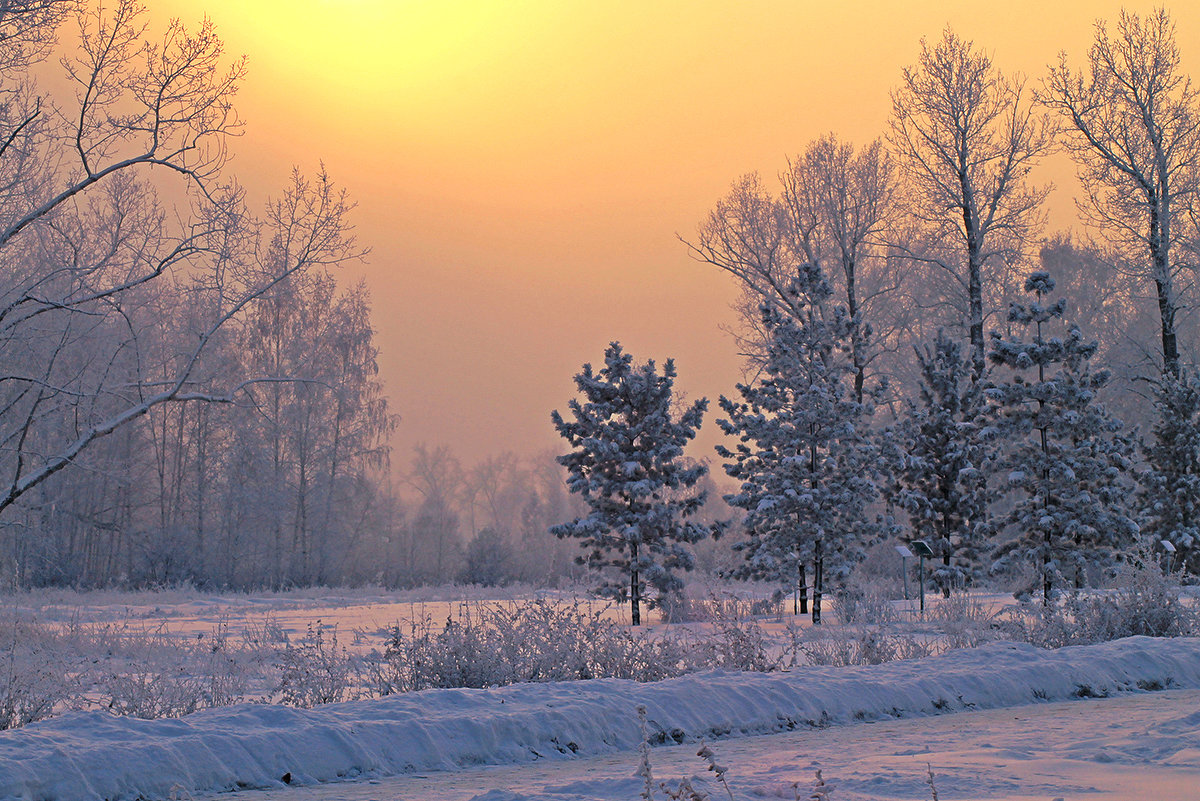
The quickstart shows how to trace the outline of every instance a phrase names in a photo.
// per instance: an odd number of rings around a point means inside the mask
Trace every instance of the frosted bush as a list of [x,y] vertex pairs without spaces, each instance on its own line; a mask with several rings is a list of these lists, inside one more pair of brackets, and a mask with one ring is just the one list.
[[1101,593],[1071,593],[1062,598],[1061,603],[1040,607],[1027,604],[1004,618],[1000,625],[1007,636],[1049,648],[1095,643],[1137,635],[1157,637],[1191,636],[1200,635],[1200,613],[1181,598],[1179,581],[1175,576],[1164,573],[1154,559],[1137,554],[1127,559],[1116,575],[1116,589]]
[[995,616],[987,606],[968,592],[953,592],[949,598],[938,599],[931,604],[926,616],[930,621],[942,624],[989,626],[994,622]]
[[523,603],[500,606],[461,606],[456,620],[452,618],[438,628],[427,619],[391,628],[382,657],[369,666],[374,690],[380,694],[443,687],[488,687],[520,682],[560,681],[610,677],[649,681],[687,673],[689,648],[680,637],[635,632],[604,618],[604,612],[577,601],[570,604],[540,599]]
[[204,708],[228,706],[244,700],[253,673],[262,671],[262,665],[255,665],[254,653],[229,637],[227,621],[220,621],[208,635],[184,638],[173,635],[161,624],[151,629],[129,623],[71,626],[67,633],[81,650],[91,643],[92,653],[103,653],[105,658],[94,662],[85,675],[92,695],[97,696],[99,705],[115,713],[148,719],[182,716]]
[[243,644],[249,648],[273,652],[278,646],[288,642],[290,637],[287,633],[273,616],[269,615],[259,620],[248,620],[243,627],[242,638]]
[[927,620],[938,625],[944,638],[946,649],[973,648],[995,639],[999,633],[999,625],[997,615],[984,604],[965,591],[953,593],[950,598],[938,599],[927,612]]
[[66,652],[59,639],[31,621],[25,620],[15,614],[7,614],[0,618],[0,730],[18,727],[50,717],[58,708],[78,703],[78,685],[71,677],[75,671],[68,669]]
[[355,661],[343,646],[339,645],[336,626],[330,628],[328,637],[319,620],[308,625],[305,636],[295,644],[288,643],[280,655],[280,680],[277,691],[283,704],[306,708],[322,704],[338,702],[355,698],[360,683]]
[[673,623],[685,623],[703,621],[710,618],[713,598],[694,598],[682,594],[670,593],[660,597],[659,606],[664,622]]
[[781,669],[785,655],[773,655],[771,645],[761,625],[748,615],[750,606],[744,603],[712,604],[709,621],[711,629],[699,637],[698,652],[692,659],[700,659],[703,667],[763,672],[767,672]]
[[148,719],[183,716],[198,710],[204,705],[204,695],[202,682],[188,673],[182,665],[171,671],[136,671],[115,673],[106,677],[101,691],[108,700],[107,708],[116,714]]
[[899,615],[887,593],[874,584],[855,584],[851,583],[835,591],[835,606],[839,622],[844,625],[863,624],[882,626],[896,623],[899,619]]
[[813,639],[802,642],[799,647],[810,664],[833,666],[870,665],[900,660],[917,659],[931,655],[935,650],[933,642],[886,627],[865,627],[856,631],[842,627],[821,630]]

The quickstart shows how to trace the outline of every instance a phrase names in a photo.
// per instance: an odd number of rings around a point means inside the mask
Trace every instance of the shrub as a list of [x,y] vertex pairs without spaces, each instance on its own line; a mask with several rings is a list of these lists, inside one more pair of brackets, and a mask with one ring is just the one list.
[[460,606],[457,620],[451,618],[439,629],[428,620],[411,622],[406,630],[398,625],[391,627],[382,656],[369,665],[373,688],[379,695],[440,687],[488,687],[520,682],[541,682],[611,677],[650,681],[677,675],[688,670],[689,648],[681,638],[632,631],[604,617],[604,611],[578,601],[568,604],[540,599],[520,604]]
[[280,680],[277,690],[284,704],[306,708],[321,704],[338,702],[356,697],[359,683],[353,660],[345,648],[339,645],[336,626],[330,628],[330,633],[327,638],[320,621],[308,624],[305,636],[295,645],[287,643],[280,657]]
[[953,593],[950,598],[939,599],[932,604],[927,614],[927,619],[938,625],[945,639],[945,649],[973,648],[998,637],[998,616],[966,591]]
[[14,613],[0,618],[0,730],[19,727],[51,716],[59,707],[77,704],[79,697],[78,687],[72,677],[76,671],[69,668],[68,660],[60,639],[48,633],[33,621],[25,620]]
[[749,615],[752,607],[748,603],[735,599],[727,603],[720,603],[713,599],[710,608],[709,624],[712,628],[700,637],[699,647],[692,652],[692,659],[704,667],[761,672],[768,672],[781,669],[786,654],[772,655],[769,641],[761,625]]
[[803,642],[798,646],[810,664],[836,666],[863,665],[879,664],[892,661],[923,658],[934,653],[934,643],[930,640],[922,639],[885,627],[865,627],[856,631],[840,627],[820,630],[812,639]]
[[879,626],[891,625],[899,620],[899,615],[887,594],[876,585],[852,583],[835,590],[835,607],[839,622],[846,626],[861,623]]
[[1178,577],[1164,573],[1154,559],[1135,554],[1127,557],[1116,574],[1116,590],[1101,594],[1075,592],[1065,596],[1060,604],[1037,608],[1025,604],[1016,612],[1005,617],[1000,625],[1007,636],[1043,647],[1051,648],[1094,643],[1138,635],[1158,637],[1200,635],[1200,613],[1181,600]]

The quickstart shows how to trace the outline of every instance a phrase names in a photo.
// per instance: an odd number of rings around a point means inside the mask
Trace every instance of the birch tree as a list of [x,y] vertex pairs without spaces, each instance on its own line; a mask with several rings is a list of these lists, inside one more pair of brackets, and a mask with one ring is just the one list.
[[[242,128],[232,102],[245,70],[241,60],[228,61],[211,22],[191,29],[172,21],[158,39],[148,38],[142,8],[128,0],[103,8],[47,0],[5,4],[0,10],[0,224],[3,281],[0,285],[0,515],[57,473],[82,460],[97,443],[163,405],[195,401],[232,403],[253,380],[281,380],[283,376],[234,376],[215,387],[200,387],[195,379],[204,356],[225,328],[273,286],[314,264],[338,263],[358,255],[346,218],[350,205],[323,175],[315,184],[295,183],[271,209],[296,214],[288,220],[289,242],[269,271],[257,270],[252,262],[231,263],[226,247],[230,232],[254,226],[239,189],[223,176],[229,138]],[[151,371],[138,355],[146,348],[136,323],[153,287],[184,273],[208,299],[205,317],[194,329],[194,337],[163,362],[167,371]],[[40,87],[36,77],[60,26],[70,30],[74,42],[61,62],[73,93],[61,98]],[[170,209],[158,201],[157,182],[172,180],[172,195],[185,199]]]
[[1038,99],[1066,119],[1066,146],[1075,160],[1086,195],[1078,205],[1086,221],[1118,251],[1118,264],[1151,284],[1158,309],[1162,373],[1178,376],[1181,358],[1178,331],[1189,262],[1183,255],[1183,244],[1196,239],[1196,201],[1200,171],[1200,97],[1187,75],[1182,72],[1174,25],[1164,8],[1143,17],[1123,10],[1112,35],[1104,21],[1096,23],[1096,36],[1084,68],[1072,69],[1065,52],[1051,69]]
[[895,216],[896,170],[883,142],[876,140],[859,149],[829,133],[811,142],[780,176],[779,195],[771,194],[757,174],[743,176],[717,204],[699,229],[696,241],[687,243],[693,257],[727,272],[737,280],[741,295],[737,305],[740,315],[739,343],[753,364],[762,365],[768,345],[769,333],[762,328],[762,303],[798,321],[804,317],[807,299],[794,294],[806,265],[819,265],[856,323],[851,357],[854,368],[854,393],[860,401],[873,364],[906,321],[906,309],[892,302],[903,281],[896,262],[888,258],[888,244]]
[[954,282],[964,301],[963,319],[970,345],[969,357],[977,380],[985,370],[985,290],[1000,262],[1014,262],[1045,224],[1041,207],[1050,189],[1029,184],[1029,172],[1052,145],[1053,127],[1046,116],[1037,114],[1025,94],[1023,78],[1002,75],[985,53],[947,28],[935,45],[923,40],[917,65],[904,69],[901,84],[892,94],[893,110],[889,140],[907,178],[907,212],[922,223],[927,235],[924,247],[913,248],[910,255],[933,266]]
[[863,403],[868,366],[878,354],[872,343],[878,341],[881,327],[896,328],[896,311],[883,301],[899,288],[900,281],[884,254],[895,210],[896,178],[893,162],[879,139],[859,150],[829,134],[810,143],[803,156],[791,162],[783,179],[783,199],[794,234],[805,260],[837,275],[851,323],[850,357],[853,368],[853,389],[856,401]]

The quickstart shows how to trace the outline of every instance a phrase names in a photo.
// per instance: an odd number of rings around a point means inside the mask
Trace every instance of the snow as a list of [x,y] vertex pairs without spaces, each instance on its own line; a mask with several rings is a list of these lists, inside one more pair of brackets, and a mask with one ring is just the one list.
[[303,710],[269,705],[247,705],[200,712],[181,719],[148,721],[115,717],[103,712],[75,713],[0,735],[0,799],[164,798],[185,793],[285,786],[286,774],[294,785],[423,771],[455,771],[470,767],[633,754],[640,740],[634,707],[646,705],[652,734],[664,742],[765,734],[787,730],[1025,705],[1036,701],[1137,692],[1139,687],[1200,690],[1200,639],[1133,638],[1099,645],[1044,651],[1023,644],[997,643],[922,660],[858,668],[806,668],[772,674],[713,672],[649,684],[612,680],[515,686],[488,690],[437,690]]
[[134,592],[102,591],[39,590],[19,595],[0,596],[0,608],[49,624],[145,622],[147,628],[184,639],[210,635],[216,626],[226,624],[233,633],[268,625],[290,639],[303,636],[307,627],[319,621],[344,633],[384,634],[390,626],[425,620],[443,621],[454,616],[465,605],[501,606],[535,597],[587,604],[589,609],[618,622],[629,623],[629,608],[614,605],[611,601],[580,598],[581,591],[534,590],[522,584],[503,589],[450,585],[405,592],[379,588],[290,590],[277,593],[207,593],[194,590],[161,590]]
[[[907,719],[726,740],[711,745],[729,769],[729,782],[737,801],[796,798],[792,783],[798,783],[804,800],[817,768],[834,788],[830,801],[930,800],[926,770],[933,770],[940,799],[1048,801],[1058,797],[1077,801],[1195,801],[1200,770],[1200,690],[1121,695],[1110,699],[1062,702]],[[250,791],[220,796],[220,801],[373,801],[401,799],[427,801],[634,801],[643,787],[635,775],[637,754],[618,753],[571,760],[546,760],[515,766],[496,766],[268,791]],[[651,755],[654,777],[669,784],[684,776],[715,801],[728,798],[697,757],[695,744],[655,748]]]

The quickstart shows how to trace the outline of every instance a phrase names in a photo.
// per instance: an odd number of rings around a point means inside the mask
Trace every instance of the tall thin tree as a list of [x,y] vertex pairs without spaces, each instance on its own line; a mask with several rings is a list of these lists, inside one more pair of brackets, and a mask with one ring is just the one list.
[[1159,313],[1162,372],[1178,375],[1181,357],[1178,332],[1179,316],[1184,305],[1182,273],[1192,267],[1181,255],[1181,243],[1196,237],[1196,202],[1200,181],[1200,94],[1182,71],[1174,24],[1164,8],[1144,17],[1122,10],[1113,35],[1103,21],[1096,23],[1096,37],[1083,70],[1072,70],[1065,52],[1051,69],[1038,99],[1067,120],[1065,144],[1075,160],[1086,195],[1079,208],[1094,230],[1118,250],[1118,265],[1151,282]]
[[985,53],[947,28],[936,45],[923,40],[917,65],[904,69],[901,86],[892,92],[893,110],[889,140],[908,179],[907,212],[925,225],[928,243],[922,247],[909,247],[910,255],[938,268],[956,283],[965,301],[964,320],[970,344],[970,359],[977,380],[985,370],[985,290],[999,261],[1014,261],[1045,223],[1041,207],[1050,189],[1029,184],[1029,172],[1051,147],[1053,129],[1047,117],[1036,113],[1024,92],[1024,79],[1004,76]]

